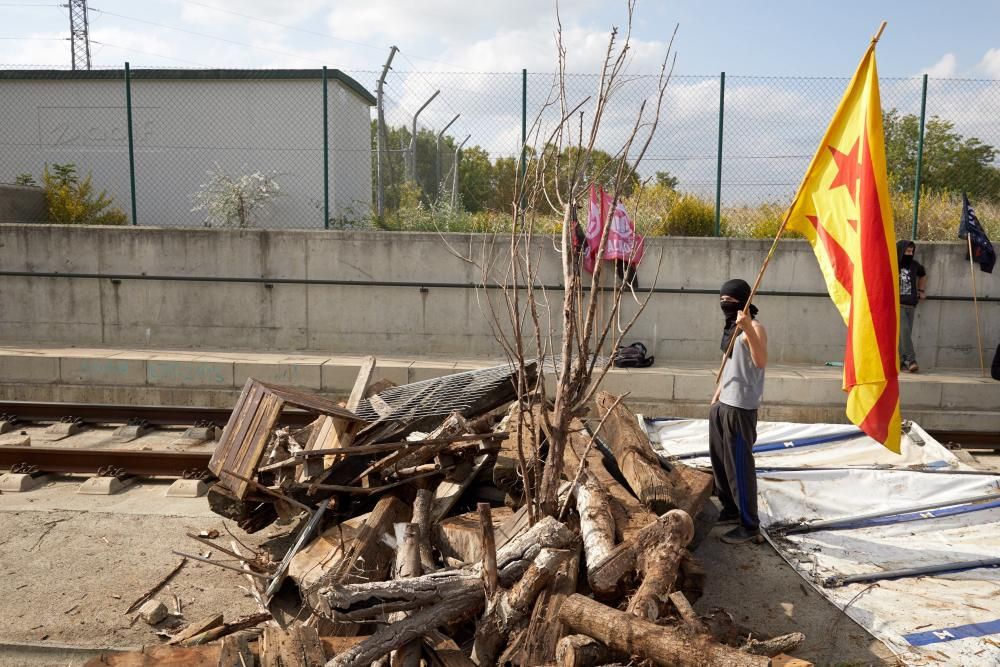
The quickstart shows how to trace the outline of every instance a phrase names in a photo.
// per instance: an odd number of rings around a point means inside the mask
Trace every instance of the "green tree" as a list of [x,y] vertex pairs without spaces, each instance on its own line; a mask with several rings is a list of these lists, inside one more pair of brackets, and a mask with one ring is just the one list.
[[666,170],[661,170],[656,172],[655,177],[656,185],[662,186],[669,190],[676,190],[679,183],[678,178],[672,175]]
[[465,210],[472,212],[478,212],[486,209],[493,205],[493,195],[495,190],[494,167],[487,152],[478,146],[461,150],[459,166],[459,190]]
[[[993,163],[998,153],[996,148],[974,137],[965,137],[954,130],[954,123],[933,115],[925,124],[921,186],[928,191],[968,192],[971,197],[1000,199],[1000,171]],[[914,182],[919,141],[919,118],[912,114],[902,115],[894,108],[883,114],[887,166],[892,187],[900,191],[912,191]]]

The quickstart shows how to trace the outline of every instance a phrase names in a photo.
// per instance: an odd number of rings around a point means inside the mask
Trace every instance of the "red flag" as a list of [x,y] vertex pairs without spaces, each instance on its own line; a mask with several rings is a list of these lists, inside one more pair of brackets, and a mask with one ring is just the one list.
[[637,266],[644,255],[644,237],[636,233],[634,223],[630,218],[621,202],[614,202],[613,198],[600,187],[592,185],[590,189],[590,203],[588,213],[588,222],[585,234],[586,242],[584,257],[584,268],[592,273],[595,268],[603,227],[609,217],[609,212],[613,211],[604,258],[606,260],[622,260]]

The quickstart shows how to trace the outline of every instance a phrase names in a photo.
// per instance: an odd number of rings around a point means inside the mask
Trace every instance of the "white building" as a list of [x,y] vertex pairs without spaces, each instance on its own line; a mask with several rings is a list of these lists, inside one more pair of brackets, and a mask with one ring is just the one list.
[[[192,197],[216,164],[232,176],[254,172],[275,173],[281,192],[270,215],[256,224],[265,227],[323,227],[324,221],[323,70],[208,70],[142,69],[131,71],[132,122],[135,165],[136,219],[141,226],[203,226],[204,213],[192,211]],[[131,192],[128,145],[128,122],[124,70],[0,70],[0,182],[12,183],[19,174],[29,173],[40,183],[44,164],[74,163],[81,177],[92,172],[94,188],[107,191],[131,219]],[[328,70],[328,148],[330,216],[333,220],[355,220],[369,213],[372,201],[370,108],[376,99],[358,82],[338,70]]]

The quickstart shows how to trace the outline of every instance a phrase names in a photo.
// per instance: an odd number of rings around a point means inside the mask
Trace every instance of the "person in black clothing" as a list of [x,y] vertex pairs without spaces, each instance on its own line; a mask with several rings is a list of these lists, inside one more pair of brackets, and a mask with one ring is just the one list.
[[919,369],[912,340],[912,333],[917,305],[926,298],[926,272],[923,266],[914,259],[915,242],[907,240],[898,240],[897,246],[900,286],[900,318],[899,349],[901,368],[915,374]]

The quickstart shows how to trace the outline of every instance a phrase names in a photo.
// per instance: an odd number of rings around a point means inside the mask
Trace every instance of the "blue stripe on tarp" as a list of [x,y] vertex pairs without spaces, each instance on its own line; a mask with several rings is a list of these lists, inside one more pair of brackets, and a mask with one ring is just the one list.
[[922,646],[937,643],[985,636],[1000,633],[1000,618],[992,621],[981,623],[976,623],[919,632],[903,635],[904,639],[913,646]]
[[[834,434],[807,438],[768,442],[755,445],[752,449],[753,455],[774,451],[819,445],[851,439],[867,434],[858,429],[852,431],[842,432]],[[691,452],[674,455],[666,454],[672,459],[682,460],[709,456],[710,452],[706,451]]]
[[1000,500],[996,501],[957,505],[944,508],[879,517],[848,523],[838,524],[836,528],[860,527],[892,524],[927,519],[940,518],[960,515],[973,512],[1000,507]]

